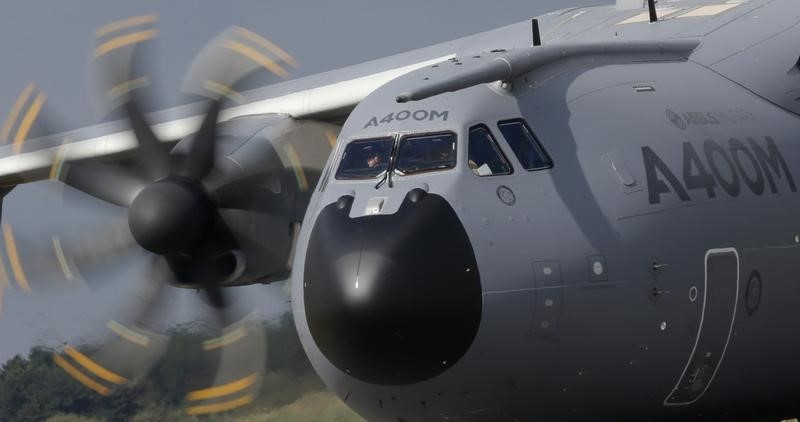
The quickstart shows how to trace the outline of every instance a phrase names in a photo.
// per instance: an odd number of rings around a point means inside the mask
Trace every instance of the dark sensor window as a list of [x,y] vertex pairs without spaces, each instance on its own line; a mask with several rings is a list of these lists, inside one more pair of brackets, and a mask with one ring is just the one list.
[[337,179],[349,180],[368,179],[377,177],[387,171],[394,142],[394,139],[390,137],[354,141],[347,145],[338,170],[336,174]]
[[519,119],[498,122],[498,127],[511,148],[524,168],[530,171],[535,170],[548,169],[553,167],[552,161],[542,148],[524,121]]
[[470,169],[477,175],[483,177],[488,176],[512,174],[512,170],[506,158],[502,153],[488,128],[482,124],[471,128],[469,134],[469,151],[468,164]]
[[416,136],[410,136],[402,139],[399,144],[396,169],[397,173],[404,175],[455,168],[456,162],[456,135],[452,133],[443,134]]

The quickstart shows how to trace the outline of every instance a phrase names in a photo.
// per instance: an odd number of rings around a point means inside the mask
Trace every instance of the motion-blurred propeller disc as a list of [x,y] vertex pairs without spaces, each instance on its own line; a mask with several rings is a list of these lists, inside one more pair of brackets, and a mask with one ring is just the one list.
[[[223,101],[243,102],[247,99],[235,90],[237,81],[262,68],[284,78],[295,61],[278,47],[248,30],[236,27],[215,38],[198,56],[185,79],[184,89],[207,97],[198,130],[180,142],[179,147],[171,152],[147,121],[142,90],[150,84],[150,77],[143,73],[140,46],[159,34],[152,26],[157,20],[156,16],[146,15],[115,22],[97,30],[93,56],[96,64],[105,71],[96,79],[100,85],[102,113],[107,114],[112,110],[124,116],[138,144],[135,159],[115,164],[92,161],[65,162],[56,174],[67,185],[112,205],[126,216],[127,225],[117,220],[114,227],[80,248],[77,254],[66,255],[60,238],[54,235],[53,240],[61,268],[68,279],[82,273],[91,279],[94,269],[113,259],[128,265],[135,261],[143,264],[144,275],[139,294],[129,298],[129,316],[109,322],[107,327],[112,336],[105,347],[81,351],[67,345],[55,358],[56,363],[86,386],[102,394],[108,394],[143,377],[156,363],[170,340],[148,328],[164,306],[164,289],[170,285],[202,289],[223,330],[220,336],[203,344],[204,353],[219,353],[219,365],[212,386],[187,393],[187,412],[198,415],[228,409],[251,402],[259,387],[267,348],[263,328],[250,317],[240,318],[224,288],[228,282],[241,275],[246,264],[241,248],[241,227],[231,228],[221,214],[220,210],[265,213],[290,221],[297,219],[293,204],[278,192],[262,195],[260,202],[245,201],[254,186],[249,174],[239,180],[224,177],[228,173],[217,164],[217,123]],[[281,168],[268,177],[286,178],[285,169]],[[222,398],[220,391],[236,393]]]

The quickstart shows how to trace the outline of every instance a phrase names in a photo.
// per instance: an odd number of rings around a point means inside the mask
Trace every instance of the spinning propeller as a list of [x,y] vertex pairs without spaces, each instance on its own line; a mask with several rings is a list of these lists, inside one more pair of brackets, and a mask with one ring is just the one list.
[[[263,189],[264,181],[285,180],[292,171],[274,156],[266,157],[255,173],[220,165],[222,136],[218,134],[220,113],[224,100],[242,101],[245,97],[235,90],[236,83],[261,68],[285,77],[284,63],[294,67],[294,60],[275,45],[244,28],[233,28],[213,40],[198,56],[187,75],[187,89],[207,96],[197,132],[181,140],[171,152],[146,120],[140,89],[150,83],[147,77],[133,74],[142,66],[140,45],[158,35],[150,26],[158,19],[151,15],[119,21],[98,30],[94,58],[107,71],[101,79],[104,109],[121,111],[138,145],[132,164],[89,161],[65,162],[58,176],[67,185],[113,206],[99,206],[113,216],[126,212],[126,223],[121,219],[73,253],[65,253],[59,238],[53,237],[59,264],[68,280],[74,276],[68,267],[88,278],[104,272],[96,268],[116,261],[144,273],[136,294],[126,296],[128,311],[123,323],[112,321],[106,326],[113,334],[106,346],[83,352],[68,346],[54,358],[56,363],[81,383],[101,394],[109,394],[115,387],[137,381],[152,369],[169,343],[169,337],[152,332],[147,326],[167,305],[169,286],[202,289],[222,328],[219,337],[203,342],[203,352],[215,355],[218,363],[212,387],[189,392],[186,397],[190,415],[228,410],[251,402],[258,389],[265,365],[266,341],[263,327],[252,317],[242,315],[222,288],[239,278],[247,267],[247,221],[242,222],[241,213],[258,213],[278,221],[282,227],[298,218],[298,212],[283,191],[274,192]],[[114,269],[115,276],[126,268]]]
[[188,140],[188,151],[185,156],[169,154],[147,124],[136,102],[132,98],[123,106],[139,145],[138,156],[139,168],[129,169],[100,164],[85,164],[71,165],[64,180],[66,184],[97,198],[128,209],[128,224],[133,238],[144,249],[162,258],[167,262],[176,283],[200,287],[205,291],[214,306],[221,309],[225,307],[221,286],[226,279],[234,275],[239,264],[236,253],[237,242],[217,210],[225,205],[214,201],[203,185],[203,180],[213,169],[217,122],[220,106],[220,100],[210,100],[199,131]]

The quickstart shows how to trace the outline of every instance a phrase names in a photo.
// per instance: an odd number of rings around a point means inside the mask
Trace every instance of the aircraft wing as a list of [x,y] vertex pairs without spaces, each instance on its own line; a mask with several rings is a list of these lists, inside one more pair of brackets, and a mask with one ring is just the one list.
[[[422,58],[400,56],[366,63],[241,93],[249,102],[222,110],[219,121],[228,120],[243,116],[262,114],[284,114],[296,119],[312,119],[322,121],[342,121],[356,105],[374,90],[389,81],[408,72],[454,57],[434,49]],[[137,147],[136,139],[126,123],[119,121],[101,124],[41,138],[6,144],[0,148],[0,186],[10,186],[47,178],[55,171],[54,166],[60,162],[96,158],[123,156]],[[149,115],[148,119],[152,124],[154,133],[164,142],[174,142],[198,130],[202,117],[202,104],[197,103],[166,110]]]

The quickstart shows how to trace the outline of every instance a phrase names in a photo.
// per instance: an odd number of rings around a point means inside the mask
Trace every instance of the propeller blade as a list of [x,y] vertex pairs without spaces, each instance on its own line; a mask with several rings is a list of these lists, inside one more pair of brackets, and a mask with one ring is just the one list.
[[154,133],[144,117],[135,99],[132,96],[123,106],[132,129],[137,139],[140,150],[139,160],[145,170],[150,181],[154,181],[162,178],[168,175],[170,170],[170,163],[169,154],[165,145],[161,143]]
[[101,221],[107,221],[117,219],[127,219],[127,210],[117,205],[104,201],[87,200],[87,194],[61,182],[57,183],[41,183],[41,185],[47,189],[47,194],[52,196],[63,208],[65,212],[74,213]]
[[170,339],[169,337],[146,330],[136,326],[130,326],[110,319],[105,326],[114,334],[108,338],[106,343],[92,351],[86,353],[88,359],[94,362],[110,374],[115,374],[118,378],[110,380],[109,386],[113,388],[127,386],[136,383],[145,377],[158,362],[165,352]]
[[220,310],[226,308],[229,304],[229,303],[224,294],[221,285],[212,283],[206,286],[204,290],[210,304],[216,309]]
[[[231,232],[220,215],[216,214],[214,218],[213,226],[195,248],[188,254],[181,253],[165,255],[165,259],[178,284],[182,284],[188,287],[202,288],[214,308],[222,311],[228,304],[222,289],[222,284],[239,270],[240,260],[232,251],[237,248],[237,244]],[[222,318],[224,322],[229,322],[227,318]]]
[[149,181],[155,181],[168,175],[170,168],[169,153],[167,147],[160,142],[145,118],[143,112],[143,104],[147,99],[143,91],[152,83],[147,71],[151,51],[147,48],[150,40],[157,37],[159,30],[152,28],[159,18],[154,15],[144,15],[131,20],[124,20],[101,29],[97,36],[93,69],[98,73],[92,78],[98,90],[97,105],[103,115],[114,113],[126,118],[137,140],[139,147],[139,161]]
[[203,121],[199,130],[193,137],[190,144],[182,167],[175,173],[181,176],[197,180],[201,180],[210,172],[214,165],[217,121],[219,116],[221,102],[217,100],[209,102]]
[[[72,236],[64,237],[53,236],[52,241],[55,257],[54,263],[59,265],[49,272],[55,274],[57,268],[68,281],[77,280],[83,285],[92,290],[106,288],[116,284],[116,280],[120,278],[124,279],[128,270],[139,265],[147,255],[138,245],[130,235],[125,222],[117,222],[110,225],[99,233],[88,236],[81,235],[77,238]],[[52,278],[43,274],[41,278]]]
[[162,321],[161,314],[167,308],[168,300],[166,293],[175,277],[166,261],[162,257],[148,254],[147,261],[147,269],[140,278],[137,288],[131,295],[131,305],[126,311],[126,321],[133,326],[144,329],[150,326],[154,331]]
[[[143,281],[125,289],[126,300],[120,315],[104,324],[108,331],[104,334],[102,342],[98,345],[79,349],[68,345],[55,358],[56,363],[85,385],[101,395],[108,395],[117,389],[134,384],[146,376],[162,357],[170,340],[169,336],[158,334],[146,328],[145,322],[149,320],[158,321],[158,308],[164,306],[163,297],[167,285],[162,278],[170,273],[160,258],[152,256],[139,256],[136,262],[126,264],[132,268],[146,269]],[[84,382],[87,378],[80,374],[88,375],[92,382]]]
[[265,330],[261,323],[250,315],[225,328],[219,337],[206,340],[203,344],[203,349],[206,354],[218,356],[218,365],[211,385],[188,393],[186,397],[186,414],[194,416],[224,412],[251,403],[258,395],[266,366],[267,342]]
[[182,84],[183,92],[211,98],[219,98],[223,96],[239,104],[246,103],[248,99],[245,94],[237,91],[243,83],[247,86],[262,86],[261,81],[273,82],[278,79],[288,78],[290,69],[298,66],[297,61],[287,52],[269,40],[245,28],[235,26],[226,30],[210,41],[195,57],[188,69]]
[[230,256],[225,249],[221,249],[218,242],[210,237],[203,242],[193,254],[191,266],[189,272],[191,279],[203,288],[205,293],[211,304],[216,309],[221,310],[227,307],[229,303],[222,289],[222,284],[229,276],[235,272],[236,266],[235,257]]
[[70,163],[64,183],[72,187],[109,203],[124,207],[128,207],[141,190],[146,186],[146,182],[132,172],[117,166],[100,163]]
[[70,259],[79,263],[84,263],[102,262],[118,257],[122,257],[130,255],[141,255],[141,250],[136,242],[131,235],[127,227],[127,222],[118,220],[108,225],[98,233],[90,236],[81,236],[75,241],[67,240],[65,247],[68,248]]
[[231,306],[233,301],[224,289],[223,283],[243,269],[239,256],[232,251],[239,247],[233,235],[221,216],[217,213],[212,231],[193,253],[192,262],[189,272],[191,278],[202,287],[209,304],[215,309],[218,319],[222,326],[226,326],[232,323],[237,316]]

